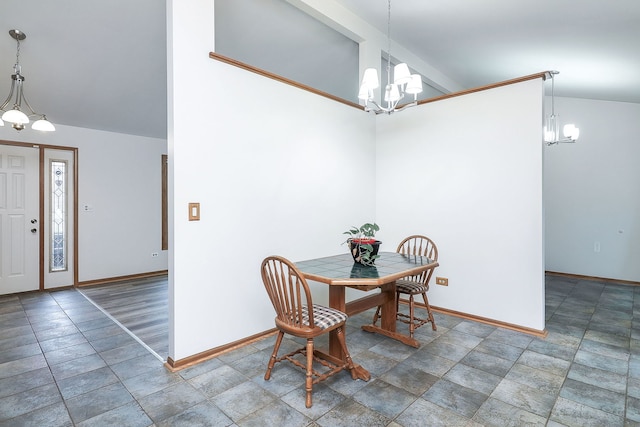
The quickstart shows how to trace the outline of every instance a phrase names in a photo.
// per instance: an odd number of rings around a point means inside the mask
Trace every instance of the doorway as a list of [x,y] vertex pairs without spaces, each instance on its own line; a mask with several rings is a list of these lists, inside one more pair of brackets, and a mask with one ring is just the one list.
[[0,295],[76,285],[77,281],[77,190],[77,149],[71,148],[4,142],[0,143]]
[[0,294],[5,294],[30,291],[39,289],[39,234],[39,199],[38,195],[39,171],[39,148],[33,147],[2,145],[0,149],[0,228],[1,244],[0,283]]

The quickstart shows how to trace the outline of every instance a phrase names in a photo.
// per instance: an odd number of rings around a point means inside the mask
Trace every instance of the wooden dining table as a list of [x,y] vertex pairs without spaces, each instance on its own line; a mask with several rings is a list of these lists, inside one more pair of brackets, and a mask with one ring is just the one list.
[[[405,344],[418,348],[420,343],[410,336],[396,332],[396,280],[409,276],[416,275],[438,266],[437,262],[428,258],[419,256],[399,254],[394,252],[380,252],[373,266],[365,266],[355,263],[350,253],[343,254],[296,262],[296,266],[307,280],[315,281],[329,285],[329,306],[344,312],[350,316],[381,305],[381,319],[380,326],[368,324],[362,326],[362,330],[381,334]],[[329,337],[329,350],[328,357],[344,360],[345,356],[339,343],[336,333],[332,331]],[[380,292],[363,297],[346,303],[346,287],[366,291],[370,291],[379,288]],[[368,381],[370,377],[369,371],[356,364],[356,371],[358,378]]]

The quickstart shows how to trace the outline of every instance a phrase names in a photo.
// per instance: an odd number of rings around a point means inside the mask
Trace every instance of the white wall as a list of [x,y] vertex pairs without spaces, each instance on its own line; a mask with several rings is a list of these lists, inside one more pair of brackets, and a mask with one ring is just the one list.
[[555,97],[555,108],[563,123],[574,123],[580,128],[581,134],[576,144],[563,144],[545,148],[546,260],[546,269],[550,271],[622,280],[640,281],[640,169],[637,164],[640,157],[640,145],[637,140],[640,133],[640,104]]
[[411,234],[424,234],[431,237],[438,245],[440,266],[434,274],[449,278],[449,287],[431,285],[430,304],[539,330],[544,330],[544,289],[541,125],[542,119],[542,81],[538,79],[423,105],[393,116],[379,116],[377,126],[377,220],[385,232],[384,250],[394,250],[401,239]]
[[[80,208],[79,214],[79,282],[130,275],[167,269],[168,253],[161,250],[161,155],[166,153],[166,140],[150,138],[66,126],[57,124],[55,133],[43,133],[28,129],[18,132],[7,125],[0,127],[0,139],[5,140],[78,148],[79,205],[92,205],[94,211],[86,212]],[[160,255],[152,259],[151,252],[156,252]]]
[[[169,143],[173,206],[173,257],[170,261],[170,358],[176,360],[262,332],[273,327],[274,314],[260,278],[259,267],[264,256],[279,254],[296,261],[345,251],[342,232],[351,225],[369,220],[375,209],[375,119],[361,111],[208,58],[208,52],[213,50],[213,6],[193,0],[174,1],[170,8],[170,53]],[[201,220],[189,222],[187,217],[189,201],[201,203]],[[324,285],[314,284],[319,303],[326,292]],[[352,165],[359,166],[355,180]]]
[[[450,288],[432,290],[434,304],[539,330],[544,329],[544,299],[542,209],[542,81],[536,80],[431,104],[388,117],[377,117],[207,58],[213,47],[213,5],[191,0],[170,3],[169,138],[171,196],[173,209],[170,269],[170,358],[178,360],[261,332],[273,326],[273,313],[259,276],[259,264],[266,255],[281,254],[295,261],[344,251],[342,233],[348,226],[374,220],[383,225],[379,238],[390,243],[385,250],[394,250],[396,242],[407,233],[424,232],[434,236],[440,247],[442,267],[438,271],[451,278]],[[201,203],[201,221],[188,221],[188,202]],[[316,283],[315,296],[326,290]]]

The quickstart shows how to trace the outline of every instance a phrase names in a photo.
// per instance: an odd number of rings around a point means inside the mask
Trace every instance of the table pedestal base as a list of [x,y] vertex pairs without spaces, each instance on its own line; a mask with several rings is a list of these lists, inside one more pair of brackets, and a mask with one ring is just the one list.
[[365,381],[369,381],[371,376],[368,370],[361,366],[362,365],[354,364],[354,369],[356,376],[356,378]]
[[415,348],[420,348],[420,343],[416,340],[409,336],[385,329],[379,327],[374,325],[363,325],[361,329],[368,332],[377,333],[383,335],[401,342],[404,344],[411,346]]

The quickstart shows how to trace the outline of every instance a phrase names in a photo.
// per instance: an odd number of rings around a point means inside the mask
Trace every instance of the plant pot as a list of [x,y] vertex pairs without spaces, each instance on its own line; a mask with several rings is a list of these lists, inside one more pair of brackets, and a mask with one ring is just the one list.
[[348,239],[347,243],[349,247],[351,255],[356,263],[367,266],[373,265],[377,256],[381,242],[381,241],[374,239]]

